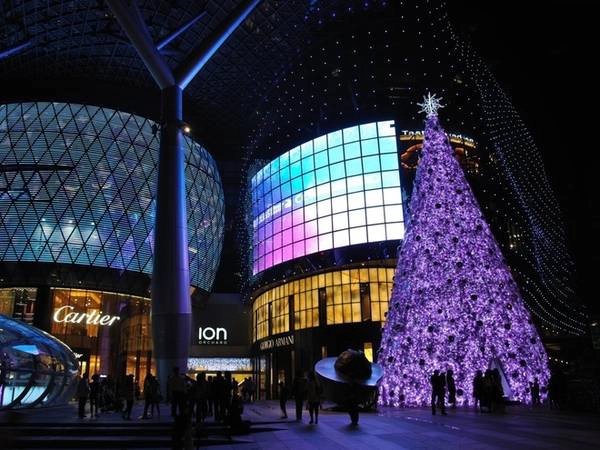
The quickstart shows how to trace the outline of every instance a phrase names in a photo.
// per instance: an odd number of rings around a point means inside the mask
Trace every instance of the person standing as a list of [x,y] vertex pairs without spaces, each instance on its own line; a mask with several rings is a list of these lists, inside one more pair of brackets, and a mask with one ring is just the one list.
[[174,367],[171,376],[170,380],[169,391],[171,394],[171,413],[172,417],[176,417],[184,412],[185,402],[185,382],[184,378],[180,375],[179,371],[179,367]]
[[448,403],[453,406],[451,407],[456,410],[456,388],[455,381],[453,375],[453,370],[449,369],[446,374],[446,382],[448,393]]
[[204,422],[207,414],[207,406],[208,388],[206,378],[206,374],[203,372],[197,374],[196,381],[194,389],[196,422]]
[[153,390],[154,390],[153,381],[153,377],[152,373],[148,372],[144,380],[144,387],[143,391],[144,401],[144,409],[143,414],[141,418],[144,419],[149,419],[148,412],[152,404],[154,395]]
[[445,408],[445,373],[440,374],[439,370],[435,370],[430,380],[432,388],[432,398],[431,403],[432,411],[432,415],[436,415],[436,406],[440,408],[442,415],[447,415]]
[[90,385],[90,393],[89,397],[90,403],[90,415],[93,419],[93,416],[98,417],[98,405],[101,393],[100,377],[97,373],[92,376],[92,382]]
[[289,390],[287,386],[285,384],[283,380],[279,382],[279,402],[282,415],[281,419],[286,419],[288,418],[287,413],[286,404],[289,397]]
[[296,411],[296,421],[301,421],[302,417],[302,411],[306,395],[306,379],[302,370],[299,369],[293,382],[292,389],[292,393],[294,397],[295,401]]
[[481,411],[481,401],[483,393],[483,374],[481,370],[477,370],[476,374],[473,380],[473,391],[474,403],[476,411]]
[[207,415],[209,416],[213,416],[213,411],[214,399],[215,395],[213,378],[212,376],[208,376],[207,381],[207,396],[208,410]]
[[538,378],[536,377],[530,387],[531,391],[532,401],[532,406],[536,406],[540,405],[540,387]]
[[351,426],[355,427],[358,426],[359,418],[359,391],[360,385],[353,379],[345,384],[345,405],[351,420]]
[[162,399],[160,388],[160,384],[158,380],[155,376],[152,376],[150,386],[151,390],[150,401],[151,408],[150,409],[150,417],[153,417],[155,408],[156,408],[157,416],[160,417],[160,403]]
[[135,388],[134,377],[132,374],[128,374],[125,379],[123,391],[123,396],[126,403],[125,408],[123,412],[123,419],[127,420],[131,420],[131,414],[134,402],[135,394]]
[[308,407],[309,411],[310,419],[310,424],[318,424],[319,406],[321,398],[321,387],[313,371],[308,373],[308,379],[306,387]]
[[86,417],[85,412],[85,406],[87,402],[90,392],[90,388],[88,380],[89,376],[87,372],[84,373],[79,381],[77,390],[78,404],[78,417],[81,419]]

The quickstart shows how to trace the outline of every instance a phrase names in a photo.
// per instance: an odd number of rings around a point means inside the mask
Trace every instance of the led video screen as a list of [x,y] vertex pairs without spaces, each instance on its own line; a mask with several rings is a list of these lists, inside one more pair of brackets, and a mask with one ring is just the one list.
[[394,121],[381,121],[354,126],[318,137],[288,151],[260,169],[251,179],[253,250],[253,273],[256,274],[277,264],[314,253],[355,244],[402,239],[404,235],[404,225],[398,156]]

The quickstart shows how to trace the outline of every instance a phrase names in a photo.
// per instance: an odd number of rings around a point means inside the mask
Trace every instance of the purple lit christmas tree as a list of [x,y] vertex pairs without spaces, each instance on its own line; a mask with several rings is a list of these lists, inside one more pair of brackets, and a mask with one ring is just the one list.
[[416,177],[411,202],[411,216],[400,252],[378,361],[384,367],[384,376],[380,385],[380,404],[395,406],[412,406],[429,404],[431,397],[430,376],[435,369],[442,371],[453,369],[458,393],[457,404],[472,404],[472,382],[477,370],[498,368],[503,378],[505,395],[512,399],[530,403],[529,384],[537,377],[541,386],[547,385],[549,375],[546,353],[500,250],[484,218],[438,120],[437,111],[441,106],[438,99],[429,95],[421,106],[427,115],[424,146]]

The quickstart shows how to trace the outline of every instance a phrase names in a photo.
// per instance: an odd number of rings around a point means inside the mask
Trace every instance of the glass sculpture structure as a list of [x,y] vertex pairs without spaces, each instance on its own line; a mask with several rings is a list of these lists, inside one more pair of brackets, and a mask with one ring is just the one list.
[[[139,116],[102,107],[67,103],[36,102],[0,105],[0,261],[28,261],[86,265],[151,274],[154,234],[155,198],[159,141],[158,124]],[[206,291],[211,289],[220,259],[224,222],[224,204],[222,186],[215,162],[207,150],[186,136],[186,173],[190,274],[190,284]]]
[[384,368],[384,377],[380,386],[380,404],[395,406],[425,405],[431,401],[430,377],[434,370],[453,370],[458,394],[457,404],[470,404],[472,397],[472,384],[476,371],[497,368],[503,377],[506,397],[524,402],[530,401],[529,386],[537,377],[541,386],[547,385],[549,374],[545,350],[499,247],[489,228],[441,127],[435,109],[428,113],[423,154],[416,176],[407,231],[400,252],[390,300],[388,316],[383,332],[379,361]]
[[402,239],[404,235],[402,198],[394,121],[379,121],[338,130],[306,142],[281,155],[259,170],[251,179],[252,213],[253,275],[283,262],[318,252],[363,243]]
[[65,344],[45,332],[16,320],[0,314],[0,409],[55,405],[69,401],[73,395],[77,385],[78,363],[76,356]]

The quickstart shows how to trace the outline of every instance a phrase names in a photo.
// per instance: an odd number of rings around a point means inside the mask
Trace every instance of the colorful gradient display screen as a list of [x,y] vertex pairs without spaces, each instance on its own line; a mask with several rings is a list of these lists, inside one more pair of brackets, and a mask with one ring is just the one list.
[[401,239],[404,235],[404,225],[399,166],[394,121],[380,121],[347,128],[318,137],[288,151],[259,170],[251,180],[253,231],[253,273],[256,274],[277,264],[317,252],[362,243]]

